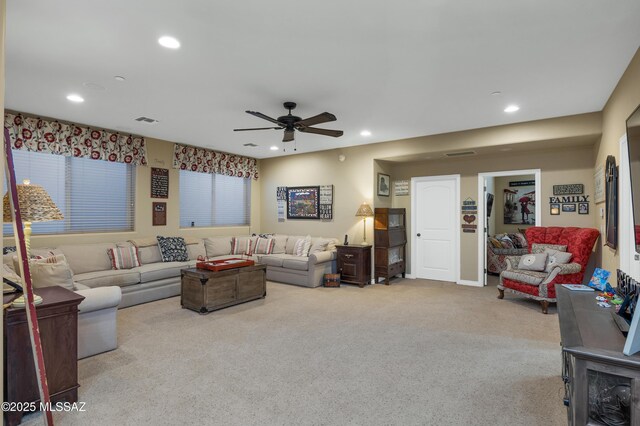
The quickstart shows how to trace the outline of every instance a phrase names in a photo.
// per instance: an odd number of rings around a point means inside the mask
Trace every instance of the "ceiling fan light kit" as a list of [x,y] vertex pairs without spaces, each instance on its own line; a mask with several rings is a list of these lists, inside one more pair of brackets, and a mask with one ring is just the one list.
[[259,112],[246,110],[247,113],[271,122],[277,125],[277,127],[268,127],[252,128],[234,129],[234,131],[272,130],[284,130],[283,142],[288,142],[295,141],[295,130],[302,132],[334,137],[339,137],[343,135],[343,131],[339,130],[325,129],[313,127],[313,125],[336,121],[336,116],[328,112],[324,112],[315,116],[306,119],[293,115],[291,111],[297,107],[296,103],[287,101],[283,103],[284,108],[288,110],[288,114],[279,117],[275,119]]

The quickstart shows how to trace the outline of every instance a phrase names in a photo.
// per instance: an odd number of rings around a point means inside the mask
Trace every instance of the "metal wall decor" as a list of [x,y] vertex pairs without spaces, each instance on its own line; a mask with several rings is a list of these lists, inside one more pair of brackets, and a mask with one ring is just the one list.
[[563,195],[580,194],[584,194],[584,184],[564,184],[562,185],[553,185],[553,195]]
[[614,156],[611,155],[607,157],[605,169],[606,215],[606,229],[605,227],[606,238],[605,245],[613,249],[617,249],[618,208],[617,210],[618,199],[618,170]]

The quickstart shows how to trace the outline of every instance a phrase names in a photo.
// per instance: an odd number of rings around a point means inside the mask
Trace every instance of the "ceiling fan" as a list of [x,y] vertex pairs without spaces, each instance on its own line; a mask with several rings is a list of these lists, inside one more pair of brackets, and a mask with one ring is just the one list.
[[306,133],[310,133],[335,137],[339,137],[343,135],[343,131],[317,128],[309,126],[329,122],[336,121],[335,115],[325,112],[309,118],[305,119],[292,115],[291,111],[296,108],[296,103],[292,102],[284,102],[284,108],[289,110],[288,115],[281,116],[275,119],[256,111],[245,111],[247,113],[274,123],[278,127],[268,127],[254,128],[234,129],[234,131],[242,131],[265,130],[273,129],[274,130],[280,130],[284,129],[284,133],[283,142],[289,142],[294,140],[294,134],[295,130]]

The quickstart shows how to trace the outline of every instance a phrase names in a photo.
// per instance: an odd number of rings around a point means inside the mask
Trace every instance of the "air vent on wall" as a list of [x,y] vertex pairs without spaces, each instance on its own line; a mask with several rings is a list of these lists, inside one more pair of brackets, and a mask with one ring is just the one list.
[[158,122],[158,120],[142,116],[137,118],[136,117],[135,121],[148,123],[151,124]]
[[243,144],[243,146],[250,147],[257,147],[257,145],[253,143],[245,143],[247,144]]
[[462,152],[457,152],[445,153],[444,155],[447,157],[453,157],[468,156],[476,154],[476,152],[474,151],[460,151]]

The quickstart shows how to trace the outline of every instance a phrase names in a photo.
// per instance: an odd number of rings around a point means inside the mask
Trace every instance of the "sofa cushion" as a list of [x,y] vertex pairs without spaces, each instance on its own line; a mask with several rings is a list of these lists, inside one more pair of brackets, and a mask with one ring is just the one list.
[[318,252],[326,251],[328,247],[331,242],[331,239],[323,238],[312,238],[312,243],[308,254],[312,254]]
[[537,286],[541,284],[548,275],[546,272],[531,271],[521,270],[506,270],[501,273],[501,279],[503,278],[528,284]]
[[134,245],[129,247],[117,247],[107,250],[107,253],[110,259],[112,265],[112,269],[116,270],[125,269],[131,269],[140,266],[140,262],[138,256],[137,249]]
[[179,277],[181,269],[187,268],[195,265],[195,261],[188,261],[184,262],[166,262],[144,265],[136,269],[140,274],[140,282],[145,283],[162,279],[175,277]]
[[307,271],[308,269],[309,258],[307,257],[296,256],[293,258],[287,258],[283,259],[283,268],[303,271]]
[[162,258],[160,250],[156,239],[156,244],[154,245],[146,246],[138,248],[138,253],[140,264],[143,265],[153,263],[162,262]]
[[308,234],[304,239],[298,239],[295,244],[293,254],[297,256],[308,257],[310,248],[311,246],[311,238]]
[[58,248],[65,256],[72,270],[76,274],[81,274],[91,272],[112,270],[111,262],[107,253],[108,249],[116,247],[115,243],[95,243],[93,244],[77,244],[61,245]]
[[236,255],[240,255],[244,254],[251,255],[253,250],[254,242],[257,238],[247,237],[231,237],[231,254]]
[[276,241],[275,242],[272,251],[273,254],[281,254],[285,253],[288,236],[283,234],[276,234],[271,237],[272,238]]
[[170,237],[156,236],[160,250],[163,262],[183,262],[189,260],[187,249],[184,239],[181,237]]
[[188,256],[189,260],[197,260],[198,258],[205,259],[207,254],[206,255],[206,250],[204,240],[200,240],[194,243],[187,244],[187,248]]
[[521,270],[536,271],[544,271],[546,265],[547,257],[547,253],[539,253],[535,254],[526,254],[521,256],[517,269]]
[[259,262],[268,266],[282,267],[283,265],[283,259],[282,255],[265,255],[259,257]]
[[115,270],[97,271],[74,275],[74,281],[92,288],[108,286],[117,286],[122,287],[137,284],[140,282],[140,274],[138,271],[139,268],[123,270]]
[[204,239],[204,241],[206,252],[206,256],[210,258],[218,256],[227,255],[231,254],[231,237],[209,237]]

